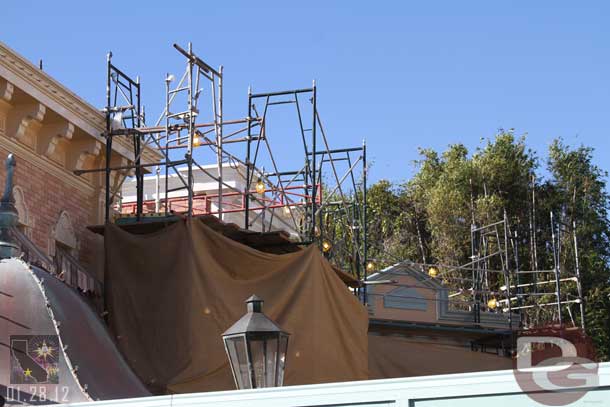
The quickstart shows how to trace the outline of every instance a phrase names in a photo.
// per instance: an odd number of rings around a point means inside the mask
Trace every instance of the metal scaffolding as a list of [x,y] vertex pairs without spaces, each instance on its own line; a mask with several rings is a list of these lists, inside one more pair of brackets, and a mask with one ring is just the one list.
[[[78,171],[75,173],[104,172],[106,193],[105,206],[105,222],[112,221],[114,212],[121,209],[121,187],[127,177],[135,177],[136,197],[133,213],[136,223],[148,212],[169,216],[181,214],[189,217],[204,214],[217,216],[221,219],[228,213],[243,213],[243,228],[250,229],[258,222],[261,232],[282,229],[292,231],[296,241],[303,244],[317,243],[330,260],[362,279],[367,262],[366,197],[366,145],[350,148],[335,149],[331,147],[317,108],[317,92],[315,80],[311,88],[254,94],[249,88],[247,117],[234,120],[223,120],[223,68],[214,69],[195,54],[190,43],[186,49],[174,43],[174,47],[186,60],[186,68],[179,80],[168,73],[165,78],[165,106],[155,126],[146,127],[139,80],[134,80],[113,65],[109,53],[107,63],[106,145],[105,168]],[[286,114],[286,109],[275,110],[278,105],[291,106],[296,117],[296,137],[279,139],[283,144],[297,142],[302,153],[300,162],[291,161],[292,168],[283,168],[270,144],[276,140],[271,128],[276,114]],[[117,165],[113,159],[112,144],[115,137],[126,137],[133,141],[133,156],[127,165]],[[194,187],[194,172],[204,173],[218,184],[216,194],[198,194]],[[153,170],[156,175],[155,202],[146,201],[144,195],[144,172]],[[227,182],[223,173],[223,163],[239,172],[243,169],[244,188],[239,188]],[[157,151],[162,159],[157,162],[142,163],[142,153],[148,148]],[[336,236],[337,225],[341,226],[349,236]],[[180,180],[178,187],[169,185],[170,176]],[[216,173],[211,172],[206,163],[216,163]],[[164,183],[159,182],[163,172]]]
[[[554,325],[578,327],[585,330],[585,311],[581,280],[581,275],[576,223],[566,224],[557,220],[552,211],[550,215],[550,241],[546,243],[552,258],[552,269],[542,269],[526,270],[521,269],[519,254],[519,243],[523,241],[515,231],[511,231],[509,220],[505,212],[502,220],[480,226],[473,223],[470,228],[471,252],[470,261],[458,266],[443,264],[410,263],[420,267],[429,279],[441,281],[443,290],[448,290],[448,299],[435,299],[430,301],[447,301],[450,309],[472,312],[472,323],[477,326],[482,324],[481,318],[482,312],[500,313],[506,315],[508,328],[511,332],[516,330],[535,328],[549,323],[527,318],[525,310],[539,310],[549,307],[554,310],[550,324]],[[402,286],[393,280],[370,282],[374,284],[385,284],[395,286]],[[578,321],[572,310],[572,305],[578,305]],[[416,285],[417,288],[427,290],[439,290],[422,285]],[[532,264],[538,265],[538,260],[532,257]],[[566,255],[570,249],[572,256]],[[386,271],[387,275],[392,275],[391,271]],[[568,318],[564,315],[567,310]]]

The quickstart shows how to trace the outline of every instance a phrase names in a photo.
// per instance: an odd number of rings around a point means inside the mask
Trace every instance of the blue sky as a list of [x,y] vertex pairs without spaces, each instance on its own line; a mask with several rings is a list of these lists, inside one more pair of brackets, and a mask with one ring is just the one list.
[[[365,137],[373,164],[371,179],[387,178],[398,182],[412,176],[418,146],[444,149],[448,144],[460,142],[473,149],[481,144],[481,137],[492,137],[499,128],[514,128],[517,134],[528,133],[528,143],[543,156],[552,138],[562,136],[569,145],[587,144],[596,148],[596,163],[610,171],[610,162],[605,159],[610,142],[610,53],[609,3],[601,1],[576,2],[560,1],[452,1],[340,2],[320,1],[295,2],[111,1],[2,1],[0,40],[36,63],[42,57],[46,71],[94,105],[102,107],[105,89],[105,53],[112,49],[115,63],[126,71],[141,77],[146,110],[156,117],[164,104],[163,78],[166,72],[181,73],[183,61],[170,44],[193,42],[194,50],[212,66],[225,65],[225,119],[246,116],[248,84],[257,92],[308,87],[315,78],[318,85],[318,105],[333,147],[358,146]],[[293,159],[295,137],[277,138],[273,146],[276,154],[288,161]]]

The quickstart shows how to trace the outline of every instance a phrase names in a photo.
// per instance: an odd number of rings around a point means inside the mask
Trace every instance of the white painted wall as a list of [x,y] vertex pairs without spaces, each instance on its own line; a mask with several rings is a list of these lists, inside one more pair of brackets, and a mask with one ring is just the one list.
[[[78,403],[73,406],[111,407],[118,406],[143,407],[276,407],[339,406],[379,407],[384,406],[411,407],[446,407],[451,406],[462,407],[506,407],[539,406],[543,405],[532,400],[521,391],[511,370],[488,372],[367,381],[249,390],[189,394],[109,401]],[[599,365],[599,387],[589,392],[581,399],[570,406],[610,406],[610,363],[604,363]],[[538,372],[547,372],[550,368],[537,368]]]
[[[265,221],[260,214],[261,210],[250,212],[250,221],[254,220],[251,229],[257,231],[263,231],[263,223],[265,227],[265,231],[269,230],[269,219],[273,219],[271,230],[284,230],[296,239],[298,235],[292,217],[284,213],[282,209],[265,210]],[[206,172],[193,166],[193,175],[194,183],[193,190],[195,194],[218,195],[218,183],[213,177],[217,177],[218,169],[216,164],[201,166]],[[232,194],[238,191],[242,192],[246,190],[246,168],[240,164],[223,163],[223,183],[226,184],[222,194]],[[136,186],[135,177],[125,181],[122,188],[122,203],[136,203]],[[154,173],[144,177],[144,201],[157,199],[156,191],[157,177]],[[234,212],[230,213],[223,213],[223,220],[228,223],[234,223],[242,227],[244,226],[244,212]],[[243,195],[228,196],[224,195],[223,199],[224,211],[235,207],[230,204],[241,206]],[[185,185],[173,169],[168,172],[168,191]],[[165,199],[165,175],[164,170],[159,177],[159,199]],[[187,189],[169,192],[168,198],[187,197]],[[187,180],[187,167],[182,167],[177,170],[185,181]],[[298,222],[298,211],[294,209],[294,215]],[[217,210],[216,204],[212,203],[212,210]],[[258,202],[252,205],[259,206]],[[253,184],[250,189],[255,189]]]

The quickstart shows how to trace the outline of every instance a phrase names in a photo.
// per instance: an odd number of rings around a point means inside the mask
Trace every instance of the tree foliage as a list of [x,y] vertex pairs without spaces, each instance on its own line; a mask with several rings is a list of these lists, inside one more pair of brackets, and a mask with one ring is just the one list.
[[[593,163],[594,149],[584,146],[572,148],[559,139],[551,144],[545,160],[541,160],[527,145],[525,137],[516,137],[512,131],[502,131],[473,152],[460,144],[451,145],[442,153],[427,149],[420,149],[420,159],[416,161],[416,174],[408,181],[397,185],[383,179],[369,188],[367,198],[369,257],[375,258],[378,268],[403,260],[451,265],[466,264],[471,258],[470,224],[483,225],[502,220],[505,212],[510,226],[512,268],[518,266],[523,270],[551,270],[554,266],[551,238],[550,212],[553,212],[562,252],[560,268],[567,276],[575,273],[574,233],[577,239],[583,292],[585,298],[587,330],[597,343],[600,358],[606,360],[610,357],[610,303],[609,294],[610,224],[608,218],[610,198],[606,190],[606,173]],[[554,307],[532,310],[538,322],[554,319]],[[575,323],[579,323],[579,314],[574,312]],[[575,284],[569,291],[576,293]]]

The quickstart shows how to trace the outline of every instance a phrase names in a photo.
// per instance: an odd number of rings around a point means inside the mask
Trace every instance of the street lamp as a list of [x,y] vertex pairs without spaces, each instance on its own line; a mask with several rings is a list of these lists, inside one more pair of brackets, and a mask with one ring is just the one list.
[[246,389],[270,387],[278,387],[283,385],[286,362],[289,334],[285,332],[273,321],[266,316],[262,311],[263,300],[254,295],[246,300],[247,308],[247,313],[242,317],[222,335],[225,347],[232,371],[234,379],[238,389]]

